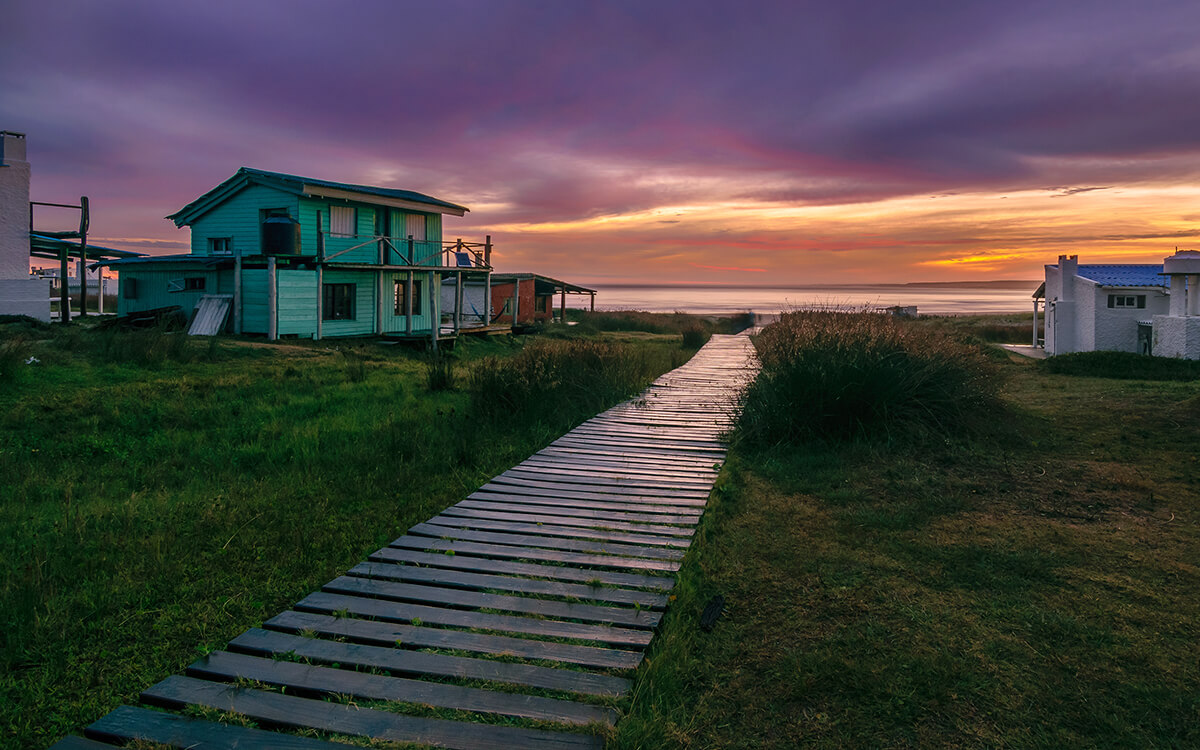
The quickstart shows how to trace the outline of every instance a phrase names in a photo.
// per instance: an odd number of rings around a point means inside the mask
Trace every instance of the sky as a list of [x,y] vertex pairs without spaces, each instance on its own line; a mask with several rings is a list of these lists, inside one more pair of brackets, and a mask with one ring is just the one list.
[[5,0],[0,26],[0,128],[27,133],[33,200],[66,202],[88,194],[93,209],[92,242],[148,253],[184,252],[189,236],[164,218],[245,166],[324,179],[414,190],[467,206],[466,217],[446,217],[445,235],[473,241],[492,235],[498,271],[535,271],[582,284],[679,283],[747,285],[1034,279],[1061,254],[1078,254],[1083,262],[1154,262],[1200,241],[1200,2],[838,0],[774,2],[534,1],[482,0],[310,2]]

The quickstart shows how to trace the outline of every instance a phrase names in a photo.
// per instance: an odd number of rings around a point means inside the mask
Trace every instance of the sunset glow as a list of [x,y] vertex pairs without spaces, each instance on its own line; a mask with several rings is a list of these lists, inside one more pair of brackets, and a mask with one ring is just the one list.
[[[639,282],[847,283],[1041,278],[1041,267],[1067,252],[1089,262],[1158,262],[1176,249],[1200,247],[1200,62],[1191,32],[1200,26],[1200,7],[1193,3],[1081,3],[829,4],[766,3],[744,13],[723,5],[563,4],[449,2],[420,6],[360,2],[339,12],[354,37],[328,33],[326,5],[306,2],[233,6],[221,3],[19,2],[0,32],[0,127],[28,133],[35,200],[91,196],[95,243],[151,253],[185,252],[188,236],[163,218],[244,166],[341,181],[417,190],[471,207],[466,218],[446,221],[447,237],[494,238],[498,271],[534,271],[584,284]],[[392,34],[400,24],[423,30],[397,43]],[[56,54],[45,54],[40,41],[53,28]]]

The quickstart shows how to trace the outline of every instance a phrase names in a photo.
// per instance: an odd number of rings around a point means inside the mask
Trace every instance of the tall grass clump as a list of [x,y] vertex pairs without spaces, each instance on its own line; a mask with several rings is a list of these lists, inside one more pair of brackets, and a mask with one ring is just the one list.
[[916,438],[933,433],[955,432],[976,424],[997,404],[997,376],[981,350],[942,334],[879,314],[812,311],[783,313],[778,322],[766,327],[755,339],[762,370],[743,395],[743,411],[736,430],[737,438],[752,444],[767,445],[823,440]]
[[591,339],[539,339],[526,345],[517,355],[506,358],[488,357],[477,362],[471,369],[468,382],[472,411],[483,416],[509,416],[518,412],[525,418],[535,418],[566,408],[576,411],[579,407],[600,408],[614,400],[632,395],[645,386],[658,373],[666,369],[663,352],[652,353],[644,349],[618,343]]
[[426,361],[426,383],[429,391],[449,391],[455,389],[455,374],[452,358],[440,353],[430,356]]

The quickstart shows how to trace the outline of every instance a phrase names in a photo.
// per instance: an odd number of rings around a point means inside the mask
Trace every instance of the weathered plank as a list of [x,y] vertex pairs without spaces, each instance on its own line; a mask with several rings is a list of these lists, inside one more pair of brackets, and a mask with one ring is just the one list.
[[328,592],[475,609],[492,609],[544,617],[612,624],[637,628],[652,629],[657,626],[661,615],[655,612],[616,607],[553,601],[529,597],[496,594],[351,576],[341,576],[324,585],[323,589]]
[[712,482],[705,480],[689,480],[628,475],[617,472],[604,472],[597,469],[568,470],[548,469],[523,463],[497,476],[493,481],[511,477],[521,482],[528,481],[545,482],[555,484],[562,483],[592,485],[609,488],[649,490],[654,494],[664,491],[706,497],[711,490]]
[[439,539],[413,536],[405,536],[390,543],[396,547],[421,550],[433,550],[456,554],[465,554],[509,560],[524,560],[545,561],[571,565],[651,572],[674,573],[681,565],[676,561],[611,556],[535,548]]
[[538,521],[508,521],[493,519],[487,519],[444,513],[431,519],[427,523],[431,525],[461,528],[467,528],[514,533],[533,534],[556,537],[603,540],[615,542],[656,546],[665,546],[686,549],[690,544],[687,538],[639,533],[616,531],[610,527],[603,529],[592,526],[579,526],[559,525],[552,522]]
[[540,512],[533,508],[530,512],[509,512],[481,510],[459,504],[446,509],[438,518],[457,518],[504,521],[526,524],[543,524],[560,527],[571,527],[585,529],[616,530],[665,536],[671,536],[687,541],[694,533],[693,528],[658,524],[636,523],[611,520],[606,518],[578,518],[571,516]]
[[575,724],[585,724],[595,721],[613,725],[617,715],[614,710],[572,701],[511,693],[426,681],[380,675],[218,651],[212,653],[188,667],[188,674],[194,677],[227,681],[247,679],[270,685],[287,687],[292,691],[307,691],[351,696],[356,698],[405,702],[468,711]]
[[246,689],[180,676],[171,676],[142,693],[143,701],[170,707],[199,706],[242,714],[253,720],[269,724],[314,729],[382,740],[414,743],[466,750],[510,750],[515,747],[527,748],[600,749],[602,744],[599,738],[585,735],[406,716],[383,710],[364,708],[252,689]]
[[672,577],[547,564],[514,562],[466,555],[462,556],[395,548],[383,548],[371,554],[370,560],[384,562],[407,563],[452,569],[525,576],[546,579],[582,583],[668,591],[675,585]]
[[667,595],[645,591],[559,582],[500,575],[474,573],[413,565],[376,562],[363,562],[350,569],[349,574],[364,577],[435,584],[441,586],[483,590],[502,590],[535,595],[568,597],[583,600],[598,601],[661,609],[667,604]]
[[[394,601],[320,592],[315,592],[293,605],[296,609],[325,613],[347,613],[396,622],[420,623],[512,633],[519,633],[551,638],[566,638],[607,644],[615,646],[640,647],[648,645],[652,635],[650,631],[603,625],[597,625],[459,610],[403,603]],[[363,582],[369,579],[351,579]]]
[[85,729],[89,737],[122,743],[139,741],[179,748],[202,750],[249,750],[257,748],[276,750],[336,750],[354,747],[344,744],[190,718],[154,710],[122,705]]
[[438,539],[452,539],[493,544],[588,553],[602,555],[671,560],[680,560],[685,556],[685,550],[670,548],[624,544],[599,540],[584,540],[511,533],[480,531],[421,523],[409,529],[409,535],[429,536]]
[[691,535],[700,518],[699,510],[687,508],[676,508],[674,513],[655,513],[623,511],[606,508],[579,507],[557,503],[522,502],[525,498],[510,496],[512,500],[487,497],[470,498],[450,507],[454,509],[490,511],[523,514],[530,516],[538,514],[575,518],[585,522],[610,520],[627,522],[634,525],[644,524],[669,526],[678,528],[687,535]]
[[[623,695],[629,691],[630,681],[612,675],[411,650],[396,645],[416,648],[429,647],[421,641],[409,640],[411,629],[389,623],[291,611],[286,611],[264,623],[266,627],[286,632],[251,629],[229,642],[229,649],[254,653],[289,654],[326,663],[378,668],[399,674],[472,679],[590,695]],[[642,653],[511,639],[514,650],[536,645],[549,645],[563,648],[536,650],[540,654],[550,653],[548,660],[607,669],[633,669],[641,662]],[[344,643],[289,634],[308,631],[358,642]],[[454,649],[457,642],[472,645],[480,641],[452,639],[434,647]],[[496,655],[526,656],[513,650],[495,650]],[[479,652],[478,648],[470,647],[462,650]]]
[[612,486],[600,488],[594,486],[563,481],[548,482],[523,478],[497,476],[479,489],[484,491],[503,492],[526,495],[534,495],[568,499],[588,500],[612,503],[643,503],[659,505],[678,505],[703,509],[706,504],[708,495],[689,492],[630,488]]
[[490,489],[480,490],[469,495],[467,499],[480,500],[493,500],[562,507],[606,511],[642,513],[660,513],[666,515],[692,515],[698,519],[702,511],[702,505],[689,501],[684,503],[674,502],[661,503],[640,501],[636,502],[619,502],[596,500],[588,500],[565,497],[548,490],[525,490],[523,495],[518,488],[501,486],[501,490]]

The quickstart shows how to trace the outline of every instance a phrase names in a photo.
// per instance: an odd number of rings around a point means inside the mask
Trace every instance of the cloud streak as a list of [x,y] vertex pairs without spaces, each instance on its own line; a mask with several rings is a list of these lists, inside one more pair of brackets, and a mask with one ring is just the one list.
[[798,280],[975,273],[942,260],[995,251],[1015,274],[1037,271],[1024,249],[1148,257],[1168,254],[1155,241],[1196,236],[1182,187],[1200,176],[1200,60],[1192,35],[1200,25],[1200,6],[1190,2],[927,2],[757,3],[735,13],[724,3],[573,3],[456,0],[422,5],[376,1],[334,7],[310,0],[274,3],[14,0],[0,38],[0,127],[28,132],[38,198],[90,195],[96,206],[97,232],[175,246],[187,239],[161,219],[244,165],[338,180],[407,187],[469,205],[474,211],[448,231],[494,233],[504,261],[585,281],[666,269],[699,281],[728,268],[760,268]]

